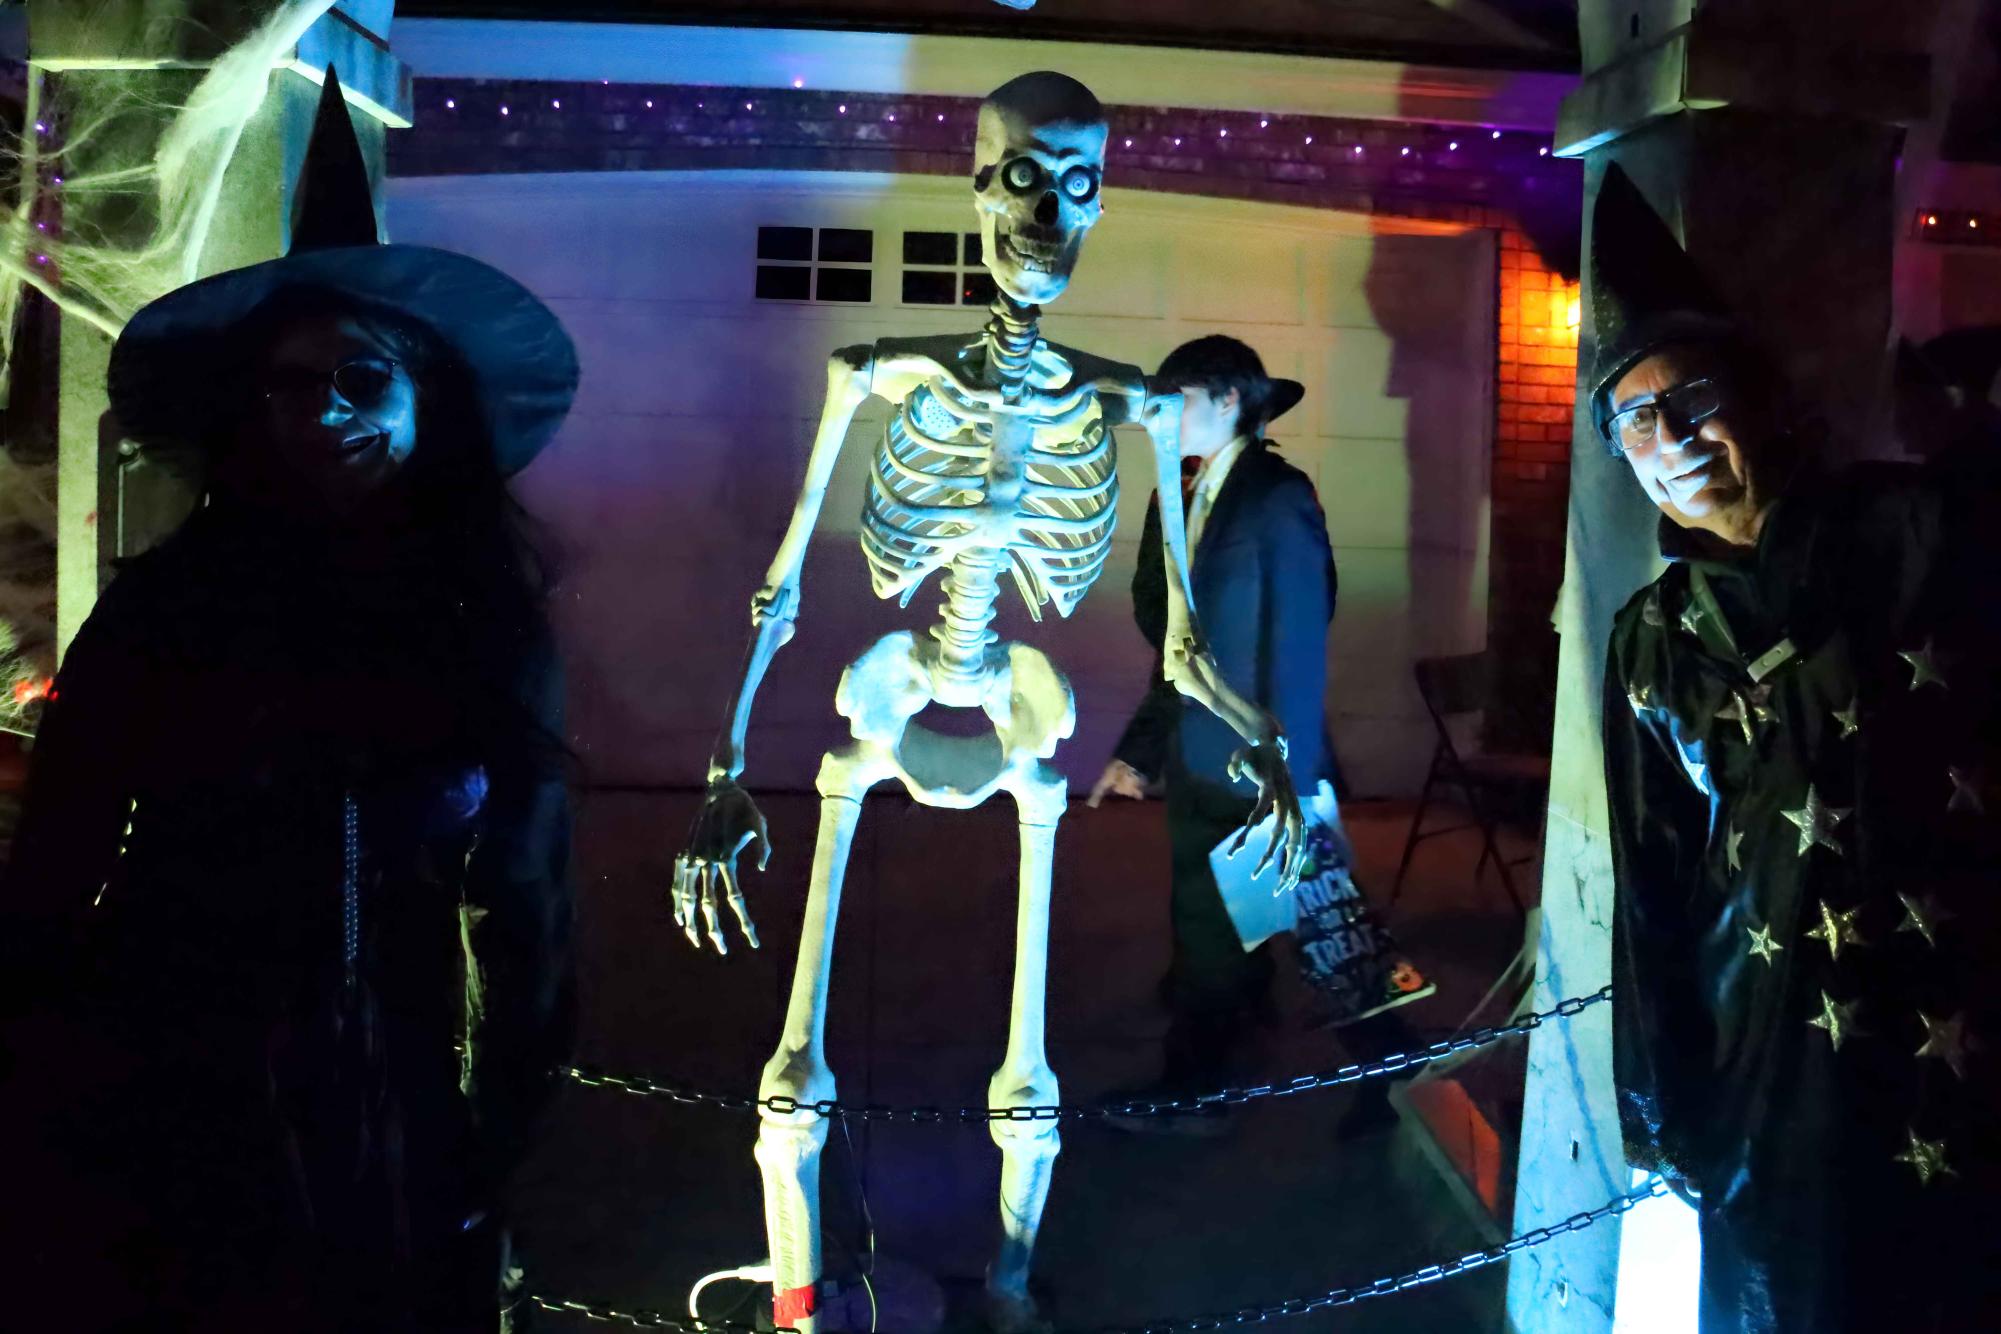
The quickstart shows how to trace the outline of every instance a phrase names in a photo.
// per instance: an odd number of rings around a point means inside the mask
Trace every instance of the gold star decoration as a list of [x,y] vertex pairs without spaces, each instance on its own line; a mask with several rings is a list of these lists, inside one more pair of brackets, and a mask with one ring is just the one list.
[[1893,1161],[1910,1164],[1916,1172],[1921,1185],[1928,1185],[1936,1175],[1958,1175],[1945,1161],[1945,1141],[1927,1141],[1919,1137],[1915,1128],[1908,1128],[1909,1145],[1905,1152],[1893,1156]]
[[1824,990],[1822,994],[1823,1006],[1821,1013],[1808,1021],[1809,1026],[1820,1028],[1828,1034],[1834,1050],[1838,1052],[1847,1037],[1860,1034],[1861,1030],[1855,1022],[1856,1003],[1839,1003]]
[[1735,828],[1727,830],[1726,841],[1726,856],[1728,869],[1732,872],[1738,872],[1742,870],[1740,850],[1744,832]]
[[1628,687],[1628,701],[1636,716],[1643,716],[1652,707],[1652,691],[1645,683]]
[[1948,778],[1954,788],[1948,803],[1948,812],[1969,811],[1976,814],[1985,814],[1984,804],[1977,777],[1955,766],[1948,766]]
[[1900,651],[1897,655],[1912,667],[1913,677],[1910,689],[1914,691],[1929,683],[1936,683],[1942,688],[1949,688],[1946,679],[1938,667],[1932,638],[1928,636],[1922,647],[1913,651]]
[[1928,946],[1936,947],[1936,931],[1941,924],[1952,919],[1953,914],[1941,906],[1930,896],[1919,898],[1899,892],[1897,896],[1905,909],[1906,917],[1902,924],[1897,928],[1898,932],[1916,931],[1920,933]]
[[1861,910],[1860,906],[1840,913],[1835,912],[1824,899],[1819,906],[1822,924],[1805,933],[1808,938],[1821,941],[1828,947],[1831,960],[1837,960],[1843,945],[1863,945],[1867,943],[1852,922]]
[[1690,602],[1685,607],[1679,618],[1679,626],[1685,633],[1699,637],[1701,617],[1697,604]]
[[1921,1011],[1919,1017],[1926,1030],[1926,1040],[1914,1055],[1920,1058],[1932,1058],[1944,1061],[1958,1079],[1964,1080],[1966,1057],[1978,1045],[1966,1031],[1963,1014],[1956,1013],[1944,1020],[1935,1020]]
[[1769,965],[1776,953],[1783,951],[1783,946],[1777,943],[1770,926],[1749,929],[1750,940],[1749,953],[1764,960]]
[[1811,784],[1802,807],[1796,810],[1781,811],[1782,815],[1800,830],[1798,856],[1806,856],[1816,843],[1842,856],[1842,849],[1832,836],[1833,828],[1849,815],[1851,808],[1835,808],[1825,805],[1819,797],[1815,788]]
[[1838,739],[1847,739],[1860,731],[1859,714],[1859,698],[1852,698],[1847,709],[1832,711],[1832,715],[1841,728]]

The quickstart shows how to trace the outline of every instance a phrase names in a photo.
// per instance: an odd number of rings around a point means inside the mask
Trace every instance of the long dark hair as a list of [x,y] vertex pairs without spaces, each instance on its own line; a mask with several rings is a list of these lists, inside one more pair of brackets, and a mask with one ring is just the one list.
[[547,605],[556,575],[546,535],[515,497],[498,466],[485,403],[473,375],[442,338],[418,322],[336,290],[299,286],[280,290],[246,320],[239,340],[239,384],[254,384],[253,368],[284,328],[302,320],[327,316],[351,318],[384,344],[411,375],[417,389],[416,449],[390,484],[402,491],[415,542],[422,554],[418,574],[462,630],[451,668],[465,674],[467,714],[476,746],[490,758],[504,763],[565,764],[570,756],[561,738],[548,733],[533,695],[555,666]]

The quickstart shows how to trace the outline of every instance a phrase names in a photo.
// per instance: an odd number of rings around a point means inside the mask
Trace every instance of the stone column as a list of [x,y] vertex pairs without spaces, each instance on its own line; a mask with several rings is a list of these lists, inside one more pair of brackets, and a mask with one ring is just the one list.
[[[1896,163],[1904,127],[1926,115],[1931,6],[1828,6],[1797,0],[1707,4],[1586,1],[1579,14],[1586,76],[1559,116],[1558,152],[1586,160],[1585,229],[1606,165],[1619,161],[1752,330],[1772,349],[1847,456],[1885,452],[1873,425],[1888,333]],[[1536,1009],[1609,982],[1612,891],[1600,734],[1605,645],[1614,611],[1659,571],[1654,510],[1580,412],[1575,431]],[[1532,1038],[1517,1191],[1517,1233],[1595,1207],[1630,1188],[1612,1096],[1610,1007],[1600,1006],[1573,1020],[1544,1027]],[[1519,1334],[1605,1334],[1614,1324],[1622,1229],[1609,1221],[1515,1258],[1509,1279],[1509,1328]],[[1587,271],[1579,363],[1589,368],[1594,334]]]
[[[300,8],[300,0],[126,0],[82,6],[71,0],[29,0],[30,76],[40,80],[57,147],[43,171],[44,187],[59,193],[65,233],[100,232],[111,245],[143,246],[151,237],[154,213],[128,196],[65,190],[56,178],[90,176],[150,162],[173,115],[217,59],[275,15]],[[307,27],[294,46],[276,53],[265,96],[246,124],[223,178],[222,193],[199,255],[198,276],[275,257],[286,249],[293,187],[311,127],[322,71],[331,63],[343,82],[373,178],[381,176],[385,130],[410,124],[410,72],[387,49],[393,0],[343,0]],[[57,640],[66,649],[110,575],[112,559],[141,552],[176,527],[194,502],[193,490],[179,474],[124,449],[106,410],[105,375],[111,340],[104,328],[82,318],[64,317],[61,337],[58,414]],[[162,254],[154,287],[169,290],[184,252]],[[65,150],[60,139],[115,108],[118,114]],[[132,92],[144,94],[147,110],[132,110]],[[131,310],[111,308],[108,322],[119,323]]]

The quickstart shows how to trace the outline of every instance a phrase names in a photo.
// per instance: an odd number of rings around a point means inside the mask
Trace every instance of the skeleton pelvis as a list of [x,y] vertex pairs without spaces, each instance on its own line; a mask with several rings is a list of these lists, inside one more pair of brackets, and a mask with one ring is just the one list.
[[[909,631],[897,631],[875,642],[843,673],[835,703],[857,741],[879,748],[884,759],[915,797],[940,805],[976,805],[999,787],[1015,786],[1005,780],[1052,756],[1058,744],[1074,732],[1074,699],[1066,678],[1042,652],[1019,642],[991,646],[976,699],[948,698],[938,666],[938,645]],[[993,724],[993,732],[971,736],[945,736],[910,721],[933,702],[952,707],[981,707]]]

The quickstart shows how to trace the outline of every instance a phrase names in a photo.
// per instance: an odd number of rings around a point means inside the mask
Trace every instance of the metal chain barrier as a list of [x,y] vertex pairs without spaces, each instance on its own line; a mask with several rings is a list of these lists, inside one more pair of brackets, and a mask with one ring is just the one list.
[[956,1108],[843,1103],[833,1099],[804,1103],[783,1094],[761,1099],[746,1095],[713,1092],[641,1076],[619,1076],[588,1067],[566,1067],[561,1073],[587,1087],[605,1088],[645,1098],[661,1098],[682,1105],[714,1107],[734,1111],[766,1110],[783,1115],[806,1112],[823,1117],[910,1124],[987,1123],[998,1121],[1079,1121],[1174,1115],[1333,1088],[1411,1070],[1452,1055],[1485,1047],[1510,1037],[1526,1035],[1553,1018],[1569,1018],[1612,997],[1610,984],[1597,992],[1563,1000],[1554,1007],[1505,1026],[1487,1028],[1375,1061],[1297,1077],[1285,1082],[1226,1088],[1210,1094],[1169,1099],[1143,1099],[1085,1105],[1057,1104],[1004,1107],[967,1106]]
[[[724,1331],[733,1334],[760,1334],[757,1326],[725,1321],[710,1321],[671,1316],[651,1311],[623,1311],[613,1307],[531,1293],[526,1299],[542,1310],[580,1316],[591,1322],[619,1324],[630,1328],[681,1331],[687,1334],[705,1334],[712,1331]],[[793,1334],[792,1327],[778,1327],[776,1334]]]
[[[1144,1324],[1100,1327],[1090,1334],[1188,1334],[1258,1324],[1340,1308],[1434,1284],[1497,1263],[1562,1236],[1581,1231],[1606,1218],[1622,1215],[1646,1200],[1667,1193],[1667,1182],[1656,1175],[1633,1191],[1564,1221],[1532,1230],[1498,1245],[1400,1275],[1383,1277],[1366,1284],[1337,1288],[1314,1296],[1294,1298],[1268,1305],[1242,1308],[1232,1312]],[[634,1328],[685,1331],[751,1331],[753,1326],[675,1318],[651,1312],[624,1312],[608,1307],[535,1295],[529,1299],[545,1310],[578,1314],[594,1322],[619,1323]]]

